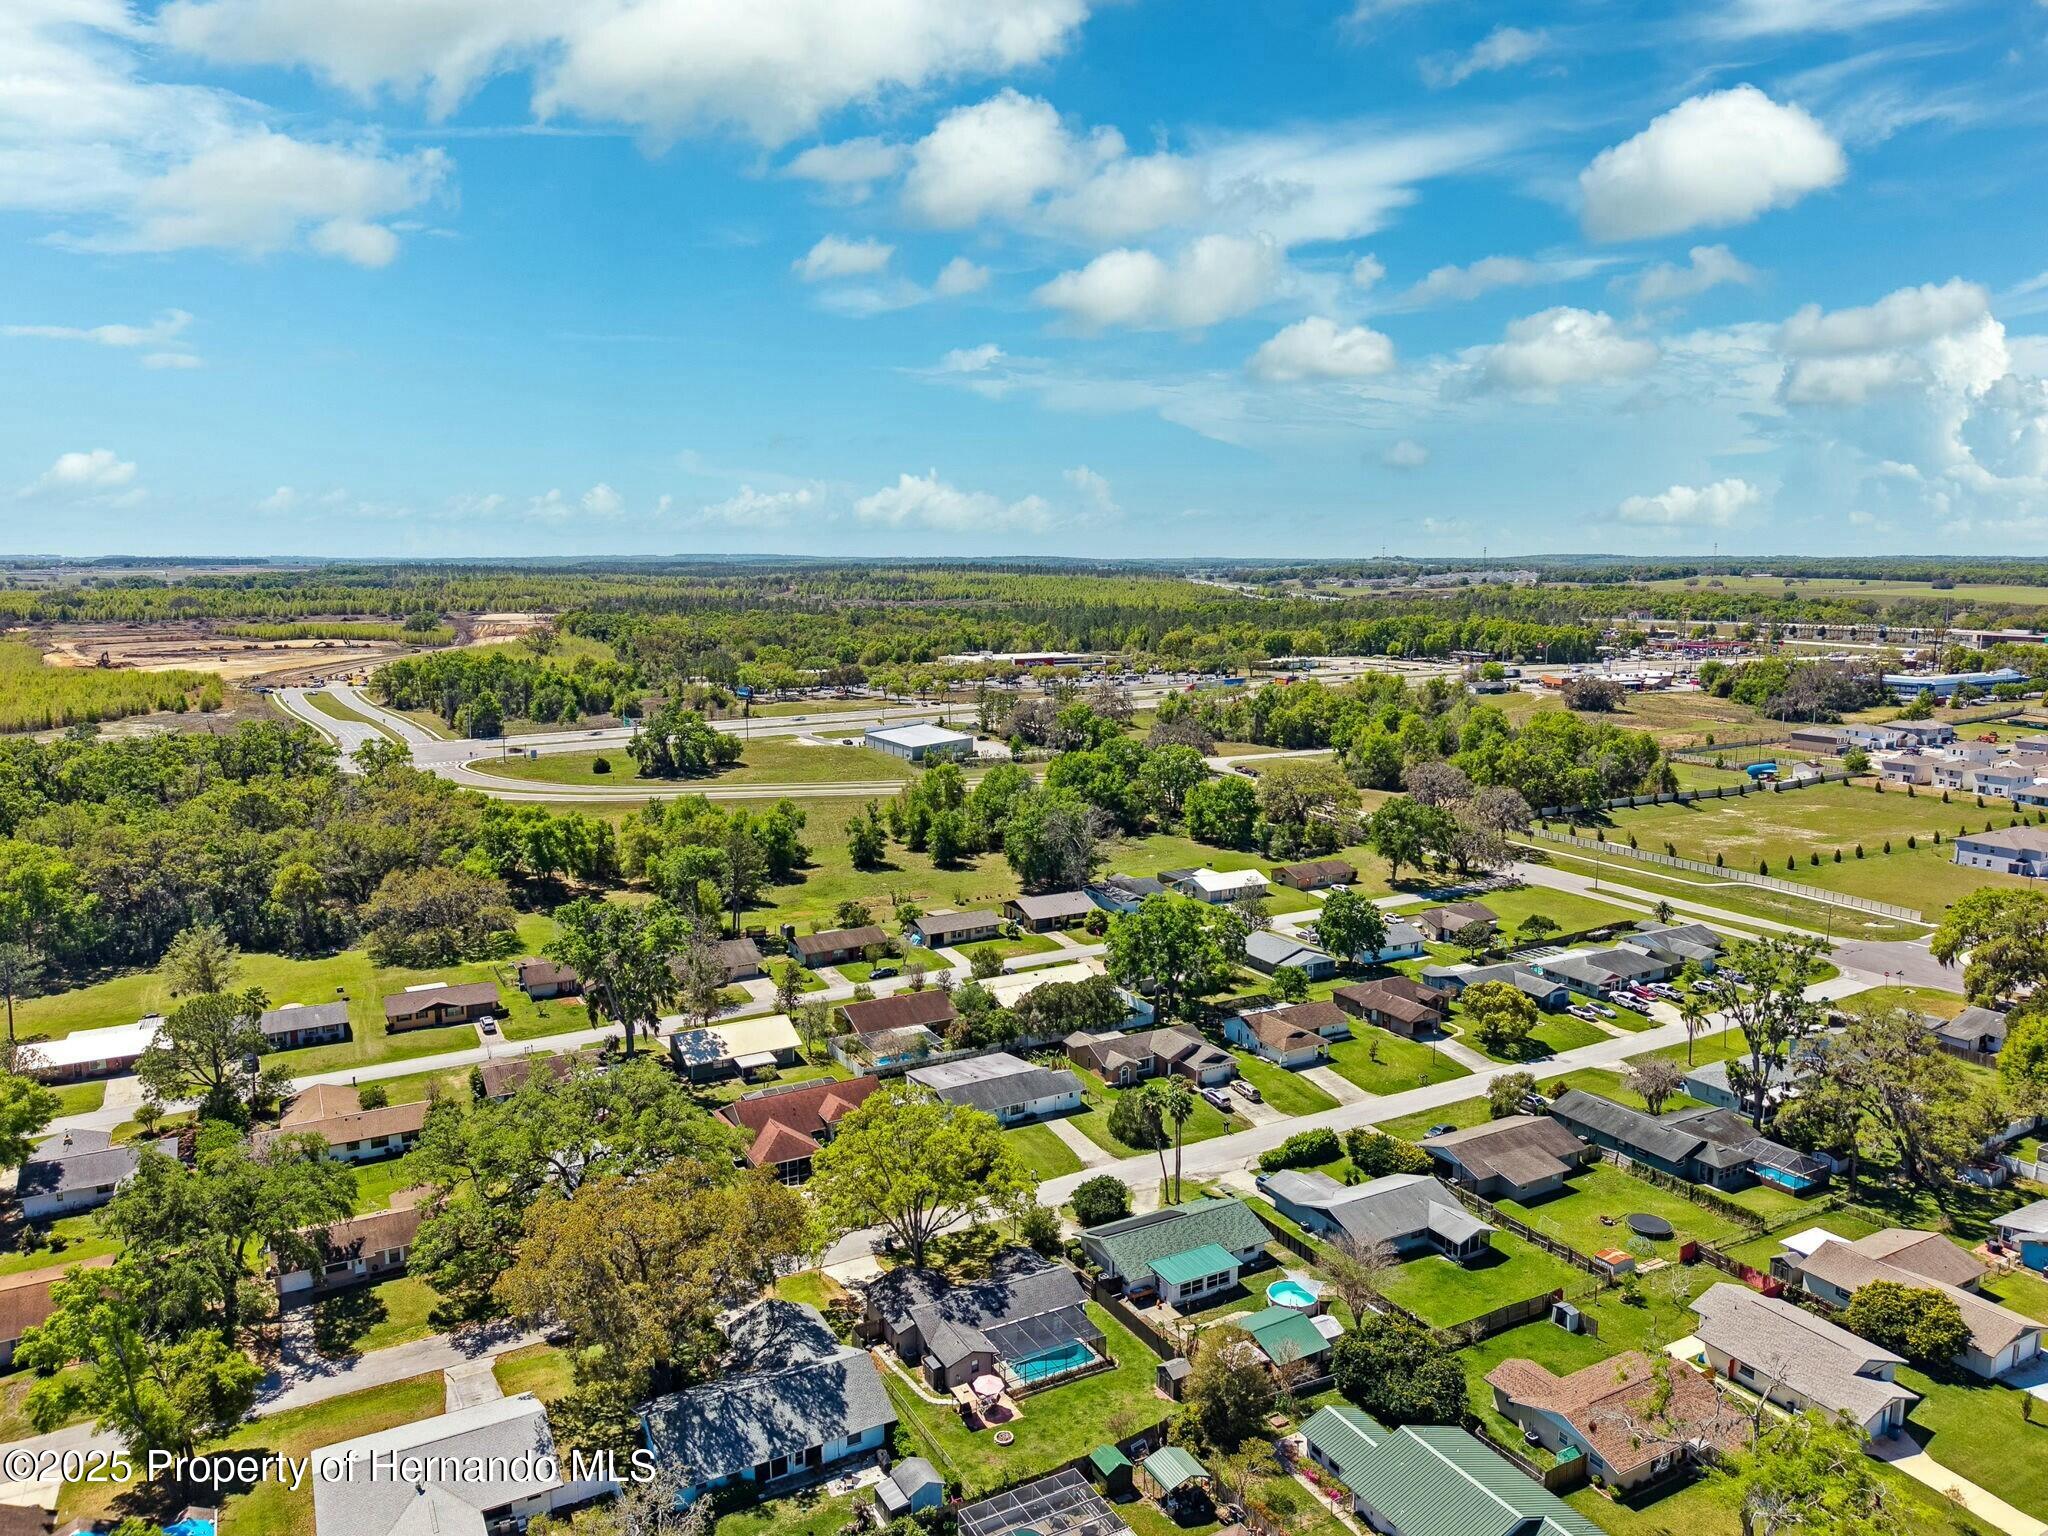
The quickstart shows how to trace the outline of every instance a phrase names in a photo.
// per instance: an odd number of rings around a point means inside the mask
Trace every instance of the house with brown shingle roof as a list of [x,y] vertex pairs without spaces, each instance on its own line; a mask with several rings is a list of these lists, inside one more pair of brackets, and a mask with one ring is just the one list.
[[1912,1289],[1932,1290],[1953,1301],[1970,1331],[1969,1341],[1953,1362],[1981,1377],[1996,1379],[2041,1357],[2044,1324],[2001,1305],[1942,1275],[1964,1278],[1969,1286],[1981,1282],[1984,1270],[1973,1257],[1933,1234],[1886,1231],[1853,1241],[1831,1240],[1789,1263],[1805,1293],[1832,1308],[1846,1307],[1857,1291],[1874,1282],[1886,1281]]
[[921,1026],[941,1034],[957,1015],[951,993],[940,988],[926,987],[844,1005],[840,1012],[848,1028],[863,1038]]
[[1061,1042],[1070,1060],[1114,1086],[1127,1086],[1150,1077],[1172,1073],[1188,1078],[1199,1086],[1213,1086],[1238,1076],[1237,1060],[1229,1053],[1186,1027],[1165,1027],[1122,1034],[1077,1032]]
[[496,984],[481,982],[462,984],[431,983],[384,997],[384,1009],[387,1033],[456,1025],[499,1014],[503,1008]]
[[768,1089],[739,1098],[718,1110],[718,1117],[752,1135],[744,1160],[752,1167],[774,1169],[781,1183],[799,1184],[809,1179],[812,1156],[830,1140],[838,1123],[880,1086],[878,1078],[864,1076],[842,1081],[834,1080]]
[[1745,1446],[1749,1420],[1693,1367],[1667,1359],[1656,1361],[1642,1351],[1628,1351],[1561,1377],[1535,1361],[1511,1357],[1486,1375],[1496,1409],[1554,1454],[1571,1450],[1586,1458],[1589,1472],[1607,1486],[1624,1492],[1659,1481],[1709,1453],[1735,1451]]
[[579,994],[582,989],[581,979],[573,968],[550,959],[530,958],[520,961],[516,969],[517,986],[531,999],[540,1000]]
[[1327,1048],[1318,1027],[1323,1008],[1343,1022],[1342,1011],[1326,1004],[1308,1004],[1259,1010],[1233,1016],[1224,1023],[1225,1038],[1268,1061],[1292,1069],[1316,1065],[1327,1058]]
[[1498,918],[1491,909],[1476,901],[1455,902],[1413,913],[1404,914],[1406,920],[1424,929],[1432,939],[1441,942],[1454,942],[1465,929],[1476,924],[1491,928],[1498,928]]
[[596,1052],[585,1051],[559,1054],[533,1053],[484,1063],[475,1070],[485,1099],[495,1102],[507,1099],[522,1089],[530,1079],[536,1067],[557,1082],[565,1081],[577,1070],[596,1061]]
[[1429,1138],[1420,1143],[1445,1179],[1489,1201],[1509,1199],[1524,1203],[1559,1192],[1570,1175],[1598,1159],[1598,1152],[1551,1117],[1518,1114]]
[[299,1094],[281,1117],[278,1128],[257,1131],[250,1140],[259,1155],[285,1136],[313,1134],[326,1141],[330,1158],[357,1163],[399,1155],[410,1148],[424,1126],[431,1103],[423,1100],[364,1110],[357,1090],[343,1085],[317,1085]]
[[869,946],[887,946],[888,935],[878,926],[866,925],[860,927],[797,935],[790,941],[799,959],[808,968],[838,964],[861,959]]
[[53,1311],[52,1288],[75,1270],[105,1268],[113,1263],[113,1254],[104,1254],[85,1260],[51,1266],[0,1277],[0,1369],[11,1368],[16,1348],[27,1329],[45,1322]]
[[1272,877],[1276,883],[1304,891],[1354,883],[1358,877],[1355,867],[1346,861],[1332,858],[1308,860],[1276,866]]
[[321,1228],[306,1229],[300,1234],[310,1240],[321,1257],[319,1263],[311,1269],[280,1269],[274,1277],[281,1298],[301,1293],[321,1293],[395,1277],[404,1272],[410,1248],[425,1214],[422,1205],[433,1191],[423,1186],[394,1192],[388,1209],[354,1216]]
[[1347,1014],[1409,1038],[1422,1038],[1439,1033],[1449,1010],[1449,997],[1405,977],[1397,976],[1339,987],[1332,993],[1331,1002]]

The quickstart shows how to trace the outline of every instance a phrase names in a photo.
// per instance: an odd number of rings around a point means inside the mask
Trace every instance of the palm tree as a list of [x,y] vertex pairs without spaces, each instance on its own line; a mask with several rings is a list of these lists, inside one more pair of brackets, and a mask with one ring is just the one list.
[[1696,1037],[1712,1011],[1712,1005],[1709,999],[1697,990],[1689,989],[1682,991],[1677,1006],[1687,1033],[1687,1065],[1692,1066],[1694,1059],[1694,1048]]
[[1172,1126],[1174,1142],[1173,1198],[1177,1204],[1182,1197],[1182,1151],[1184,1126],[1193,1113],[1197,1102],[1194,1093],[1186,1081],[1177,1077],[1169,1076],[1149,1084],[1149,1090],[1155,1095],[1162,1121]]

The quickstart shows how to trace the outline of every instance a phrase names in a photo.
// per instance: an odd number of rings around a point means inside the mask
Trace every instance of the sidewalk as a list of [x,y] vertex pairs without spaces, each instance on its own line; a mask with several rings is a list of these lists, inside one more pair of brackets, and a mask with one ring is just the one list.
[[1937,1462],[1906,1434],[1870,1441],[1869,1452],[1876,1459],[1912,1477],[1946,1499],[1953,1500],[1973,1515],[2010,1536],[2043,1536],[2048,1526]]

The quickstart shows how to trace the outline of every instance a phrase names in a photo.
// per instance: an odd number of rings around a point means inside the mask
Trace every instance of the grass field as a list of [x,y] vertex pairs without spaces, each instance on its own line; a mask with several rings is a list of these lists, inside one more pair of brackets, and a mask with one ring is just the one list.
[[1897,1370],[1896,1380],[1923,1397],[1909,1412],[1908,1429],[1938,1463],[1992,1491],[2037,1520],[2048,1521],[2048,1425],[2022,1417],[2023,1392],[1959,1372],[1946,1372],[1938,1377],[1907,1367]]
[[[1543,887],[1532,886],[1486,892],[1475,899],[1496,914],[1500,935],[1512,944],[1519,926],[1531,916],[1541,914],[1556,923],[1561,933],[1573,934],[1617,924],[1626,924],[1641,920],[1641,914],[1585,895]],[[1394,915],[1411,918],[1428,907],[1424,906],[1398,908]]]
[[[1540,1060],[1608,1038],[1606,1032],[1589,1022],[1563,1013],[1546,1013],[1523,1041],[1496,1049],[1483,1044],[1474,1033],[1466,1029],[1459,1037],[1463,1043],[1495,1061],[1505,1063],[1523,1063]],[[1454,1024],[1461,1024],[1461,1013],[1454,1007],[1452,1019]]]
[[307,704],[320,713],[333,719],[366,725],[382,736],[390,740],[391,733],[386,727],[371,717],[353,709],[328,692],[322,690],[309,692],[303,695]]
[[53,1222],[23,1229],[24,1234],[32,1234],[36,1246],[12,1249],[0,1254],[0,1275],[10,1275],[57,1265],[78,1262],[117,1251],[119,1244],[97,1234],[92,1212],[58,1218]]
[[132,668],[61,667],[45,664],[40,647],[17,640],[0,640],[0,732],[40,731],[158,712],[219,709],[225,697],[223,681],[213,673],[189,670],[146,671]]
[[1707,920],[1730,932],[1746,919],[1764,923],[1776,923],[1838,938],[1911,939],[1926,937],[1926,925],[1828,905],[1818,900],[1698,873],[1611,858],[1603,860],[1549,844],[1530,844],[1538,860],[1565,871],[1598,879],[1652,901],[1662,898],[1693,901],[1714,907],[1717,915]]
[[924,1402],[891,1368],[882,1373],[903,1430],[946,1478],[959,1480],[967,1496],[1053,1470],[1113,1437],[1110,1424],[1130,1420],[1126,1435],[1164,1418],[1171,1406],[1153,1394],[1156,1357],[1114,1318],[1090,1302],[1086,1311],[1104,1336],[1103,1350],[1117,1368],[1026,1398],[1022,1416],[1007,1427],[1015,1432],[1015,1444],[996,1447],[991,1431],[968,1432],[954,1409]]
[[986,953],[998,961],[1022,958],[1026,956],[1052,954],[1063,949],[1057,941],[1043,935],[1022,932],[1017,938],[999,938],[959,947],[959,952],[968,957],[971,962],[977,955]]
[[1808,598],[1841,597],[1880,602],[1904,599],[1936,599],[1959,606],[1976,603],[1994,606],[2048,606],[2048,586],[2001,583],[1962,583],[1940,590],[1925,582],[1887,578],[1863,579],[1824,577],[1787,577],[1731,574],[1695,578],[1665,578],[1632,584],[1646,591],[1696,590],[1731,595],[1795,595]]
[[[802,745],[792,737],[778,736],[748,740],[740,762],[701,777],[675,780],[641,779],[638,766],[623,747],[607,747],[604,751],[545,754],[533,759],[518,757],[480,759],[472,765],[479,771],[503,777],[557,784],[600,786],[645,783],[653,793],[683,793],[714,786],[805,784],[835,782],[876,783],[879,793],[889,793],[888,786],[915,776],[911,765],[887,753],[859,747]],[[611,765],[607,774],[593,772],[593,764],[600,756]]]
[[[480,962],[422,971],[376,966],[362,949],[311,960],[255,953],[243,955],[236,985],[262,988],[273,1007],[288,1002],[316,1003],[346,997],[353,1035],[350,1041],[276,1053],[274,1060],[297,1076],[380,1062],[406,1060],[474,1046],[479,1038],[473,1025],[387,1034],[382,999],[411,985],[438,980],[451,982],[492,981],[500,985],[502,1030],[509,1039],[534,1038],[588,1027],[583,1008],[560,1002],[535,1004],[515,987],[512,961]],[[139,971],[92,986],[17,1004],[17,1021],[21,1037],[66,1035],[75,1030],[127,1023],[175,1007],[158,972]],[[518,920],[519,952],[536,954],[555,934],[551,918],[531,913]]]
[[1353,1039],[1329,1042],[1331,1068],[1366,1092],[1382,1095],[1470,1074],[1466,1067],[1426,1044],[1410,1040],[1369,1024],[1355,1024]]
[[1493,1259],[1469,1267],[1435,1254],[1409,1260],[1385,1278],[1380,1286],[1386,1297],[1436,1327],[1448,1329],[1506,1305],[1580,1282],[1580,1271],[1510,1233],[1496,1231],[1491,1238]]
[[1079,1157],[1051,1128],[1043,1124],[1025,1124],[1002,1131],[1003,1138],[1037,1179],[1047,1180],[1077,1171],[1083,1166]]
[[[1545,1091],[1553,1096],[1564,1088],[1577,1089],[1611,1099],[1631,1108],[1647,1112],[1648,1106],[1641,1096],[1628,1087],[1619,1073],[1590,1067],[1572,1072],[1546,1082]],[[1700,1102],[1683,1093],[1679,1093],[1664,1101],[1663,1112],[1667,1113],[1700,1106]]]

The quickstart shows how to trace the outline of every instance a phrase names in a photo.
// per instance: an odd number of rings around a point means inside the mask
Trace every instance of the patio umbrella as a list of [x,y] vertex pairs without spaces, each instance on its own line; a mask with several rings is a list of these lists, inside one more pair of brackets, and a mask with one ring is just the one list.
[[976,1378],[972,1384],[972,1389],[977,1396],[993,1399],[1000,1396],[1003,1390],[1003,1382],[993,1374],[987,1374]]

